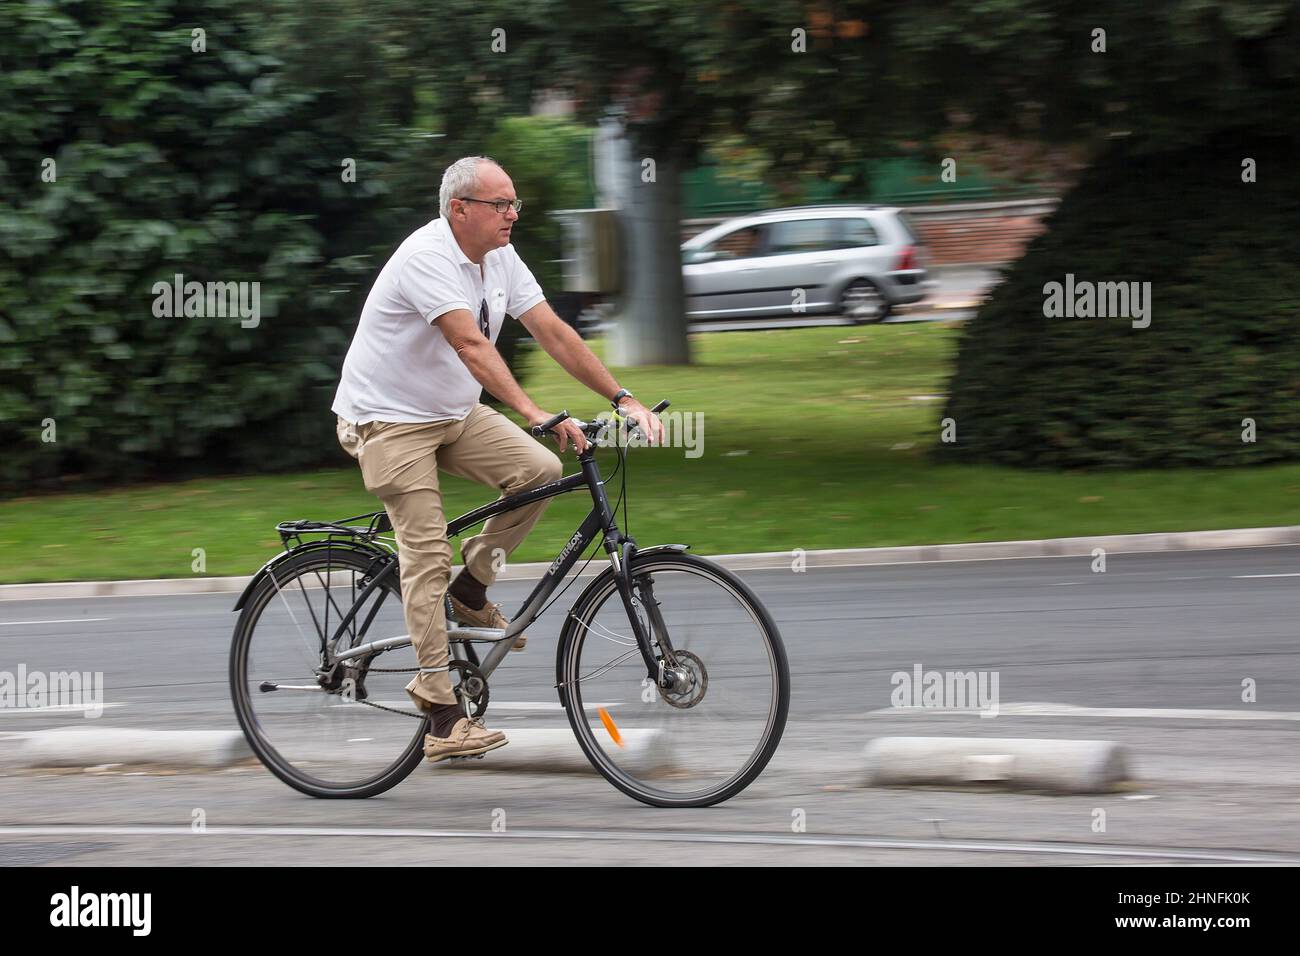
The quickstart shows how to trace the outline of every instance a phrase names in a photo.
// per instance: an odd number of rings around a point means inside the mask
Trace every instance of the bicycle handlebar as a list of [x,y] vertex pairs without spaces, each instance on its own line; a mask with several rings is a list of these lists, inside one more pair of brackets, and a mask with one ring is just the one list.
[[529,430],[532,435],[539,438],[543,436],[561,422],[569,417],[567,410],[563,410],[541,425],[537,425],[531,426]]
[[[570,417],[567,408],[541,424],[532,426],[528,430],[534,437],[541,438],[562,422]],[[588,423],[574,418],[575,423],[590,439],[601,429],[607,426],[608,422],[594,421]],[[669,407],[670,401],[665,398],[650,409],[652,414],[657,414]]]

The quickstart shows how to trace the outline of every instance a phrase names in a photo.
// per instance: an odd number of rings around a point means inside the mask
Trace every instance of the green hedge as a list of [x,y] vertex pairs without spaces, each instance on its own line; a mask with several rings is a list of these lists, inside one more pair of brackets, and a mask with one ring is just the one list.
[[[328,56],[334,34],[295,34],[294,23],[236,0],[89,0],[76,5],[8,4],[0,12],[0,142],[0,178],[12,186],[0,194],[0,448],[0,489],[9,493],[228,472],[260,472],[342,461],[330,409],[342,364],[367,292],[387,257],[410,231],[436,216],[440,172],[455,155],[485,151],[487,136],[470,143],[429,135],[429,115],[410,116],[410,84],[358,66],[383,61],[383,37],[351,32],[344,47]],[[253,328],[234,316],[155,316],[156,282],[186,281],[260,284],[260,318]],[[548,181],[540,145],[529,156],[530,216],[544,223]],[[505,149],[565,132],[552,123],[534,131],[511,126],[499,137]],[[342,179],[344,159],[356,161],[355,182]],[[204,29],[206,50],[195,50],[194,27]]]
[[[372,265],[352,252],[384,186],[376,176],[342,184],[340,159],[352,156],[364,171],[371,156],[385,154],[386,138],[361,128],[348,140],[329,131],[330,93],[290,88],[276,59],[259,50],[260,18],[224,0],[206,4],[114,0],[63,7],[10,5],[4,17],[3,55],[7,93],[0,108],[0,137],[7,143],[0,175],[17,186],[0,201],[0,439],[0,483],[17,491],[52,482],[99,482],[317,462],[335,440],[328,408],[359,288]],[[238,317],[157,316],[154,287],[178,274],[187,281],[260,283],[260,319],[247,329]],[[207,50],[195,50],[191,27],[203,27]],[[48,157],[55,162],[52,182],[40,178]]]
[[[1177,154],[1134,156],[1120,142],[1087,172],[964,332],[944,417],[952,419],[957,441],[938,442],[935,452],[944,459],[1054,468],[1240,465],[1300,459],[1300,182],[1293,173],[1295,145],[1241,132]],[[1137,329],[1125,318],[1045,317],[1045,285],[1065,281],[1068,272],[1078,280],[1151,282],[1150,326]],[[1244,158],[1255,159],[1257,182],[1242,182]],[[1254,420],[1255,442],[1243,441],[1244,419]]]

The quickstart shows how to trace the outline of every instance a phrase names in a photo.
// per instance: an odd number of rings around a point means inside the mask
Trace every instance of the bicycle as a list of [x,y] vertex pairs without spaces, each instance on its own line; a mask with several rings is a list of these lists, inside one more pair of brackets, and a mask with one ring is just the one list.
[[[482,716],[490,705],[488,680],[521,634],[581,576],[581,569],[555,598],[550,597],[599,534],[609,563],[584,589],[566,614],[558,641],[554,688],[583,754],[612,785],[642,803],[662,807],[698,807],[719,803],[742,791],[763,771],[779,744],[789,708],[789,668],[778,628],[756,595],[734,574],[674,543],[640,549],[615,519],[621,503],[627,525],[626,488],[629,423],[615,415],[612,420],[574,421],[592,443],[579,456],[581,471],[475,509],[447,523],[449,539],[491,517],[535,501],[587,488],[594,505],[504,630],[459,626],[445,601],[454,689],[468,716]],[[253,752],[272,773],[298,791],[320,798],[363,798],[386,792],[421,763],[429,718],[411,706],[403,688],[418,668],[402,612],[396,541],[380,537],[393,529],[385,511],[329,522],[300,519],[276,525],[284,551],[261,568],[241,594],[229,665],[236,715]],[[611,510],[595,451],[612,443],[619,462],[610,480],[622,473],[622,492]],[[530,431],[540,439],[568,417],[566,410]]]

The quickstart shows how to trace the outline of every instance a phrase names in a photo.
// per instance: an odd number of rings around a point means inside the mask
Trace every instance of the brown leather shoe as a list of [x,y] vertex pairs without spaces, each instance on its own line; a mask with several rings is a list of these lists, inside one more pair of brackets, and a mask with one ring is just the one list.
[[[500,613],[500,605],[488,601],[481,610],[474,610],[460,601],[453,595],[449,595],[455,618],[466,626],[504,630],[510,622]],[[512,650],[519,651],[525,648],[527,639],[525,634],[519,634],[513,643]]]
[[453,727],[448,738],[442,738],[429,734],[425,735],[423,750],[429,762],[435,762],[452,757],[461,757],[479,755],[506,745],[508,741],[503,733],[485,728],[483,721],[477,718],[460,718]]

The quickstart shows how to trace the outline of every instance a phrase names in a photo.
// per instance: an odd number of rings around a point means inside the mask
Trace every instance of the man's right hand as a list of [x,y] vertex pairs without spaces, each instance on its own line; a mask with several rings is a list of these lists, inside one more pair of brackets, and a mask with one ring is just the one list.
[[[562,421],[552,429],[551,433],[559,443],[559,449],[562,454],[568,448],[569,440],[573,442],[576,453],[585,452],[590,443],[585,435],[570,418]],[[529,420],[529,427],[540,425],[552,418],[553,414],[545,412],[539,412]]]

